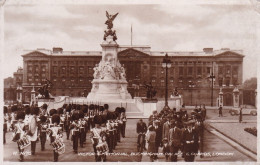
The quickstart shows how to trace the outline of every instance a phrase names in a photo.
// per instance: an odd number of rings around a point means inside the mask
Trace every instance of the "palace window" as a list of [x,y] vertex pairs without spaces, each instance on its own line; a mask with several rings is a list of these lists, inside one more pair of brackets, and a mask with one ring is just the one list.
[[211,72],[211,67],[207,67],[206,70],[207,70],[207,74],[210,74]]
[[188,67],[188,75],[192,75],[193,73],[193,67]]
[[84,67],[79,67],[79,73],[82,74],[84,73]]
[[35,66],[35,71],[38,72],[39,71],[39,67],[37,66]]
[[28,71],[31,72],[32,72],[33,69],[32,66],[28,66]]
[[179,75],[183,75],[183,67],[179,67]]
[[46,71],[46,67],[44,66],[42,66],[42,72],[45,72]]
[[197,67],[197,75],[201,75],[202,73],[202,68],[201,67]]
[[70,73],[73,74],[75,73],[75,67],[70,67]]
[[161,79],[161,86],[165,86],[165,84],[164,81],[165,83],[164,79]]
[[62,67],[61,68],[61,72],[62,74],[66,74],[66,67],[64,66]]

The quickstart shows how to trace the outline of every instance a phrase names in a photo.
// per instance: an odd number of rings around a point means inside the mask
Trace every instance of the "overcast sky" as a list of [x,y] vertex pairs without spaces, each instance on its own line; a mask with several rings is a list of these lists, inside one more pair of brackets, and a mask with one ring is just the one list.
[[257,47],[257,33],[256,22],[260,19],[258,14],[249,1],[245,3],[227,4],[195,4],[139,5],[54,5],[5,5],[4,12],[4,30],[5,40],[3,64],[4,72],[4,77],[12,76],[13,72],[17,70],[18,66],[23,66],[22,55],[24,49],[34,49],[41,48],[52,49],[52,47],[61,47],[65,50],[84,51],[92,50],[101,51],[100,45],[103,40],[103,35],[107,25],[103,24],[106,20],[105,10],[112,14],[120,12],[114,22],[114,28],[117,32],[117,43],[121,45],[130,45],[130,35],[131,23],[133,27],[133,45],[150,45],[153,51],[201,51],[206,47],[212,47],[215,49],[227,48],[234,49],[240,49],[244,51],[244,80],[256,75],[257,67],[257,55],[256,51]]

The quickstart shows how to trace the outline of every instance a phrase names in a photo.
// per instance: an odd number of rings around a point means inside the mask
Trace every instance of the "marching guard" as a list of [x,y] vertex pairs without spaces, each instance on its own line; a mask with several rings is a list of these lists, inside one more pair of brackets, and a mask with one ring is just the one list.
[[66,137],[68,141],[69,140],[70,130],[71,117],[70,113],[71,111],[71,107],[68,105],[67,104],[65,117],[64,121],[64,125],[66,133]]
[[39,126],[40,130],[40,137],[41,147],[41,151],[44,151],[45,150],[46,136],[47,134],[46,133],[48,126],[47,122],[45,121],[47,121],[47,117],[43,115],[41,115],[40,118],[40,128]]
[[39,108],[37,107],[31,107],[31,115],[29,119],[29,129],[27,133],[27,135],[29,135],[31,143],[31,154],[34,155],[35,155],[36,146],[36,142],[38,137],[38,130],[37,117],[39,112]]
[[25,113],[22,111],[18,111],[17,114],[16,119],[18,120],[17,123],[14,123],[14,129],[13,140],[11,141],[17,142],[18,145],[19,155],[20,156],[19,161],[23,162],[24,160],[24,148],[30,145],[30,142],[28,137],[26,133],[27,132],[24,121],[25,117]]
[[54,114],[52,117],[52,120],[53,126],[47,130],[51,133],[50,134],[51,144],[53,148],[53,150],[54,162],[58,162],[58,159],[59,155],[64,153],[65,151],[65,144],[63,143],[62,136],[62,130],[60,126],[59,127],[60,121],[60,116],[58,114]]
[[95,122],[95,126],[92,130],[91,128],[90,136],[93,146],[93,147],[95,154],[95,158],[96,162],[105,161],[106,161],[106,154],[108,150],[107,144],[106,141],[106,137],[105,135],[106,133],[102,131],[101,127],[102,121],[102,117],[100,115],[96,115],[93,120],[94,124]]
[[121,130],[121,134],[123,138],[125,138],[125,134],[126,124],[127,118],[125,112],[126,111],[124,107],[121,107],[121,112],[120,119],[122,123]]
[[79,120],[79,113],[75,112],[72,115],[72,122],[70,126],[72,136],[73,146],[74,153],[78,153],[78,147],[79,131],[80,127]]

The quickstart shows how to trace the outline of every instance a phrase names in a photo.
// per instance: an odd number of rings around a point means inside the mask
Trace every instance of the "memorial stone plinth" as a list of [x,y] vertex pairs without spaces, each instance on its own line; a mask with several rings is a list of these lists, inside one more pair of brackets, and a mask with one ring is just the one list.
[[127,83],[125,75],[125,70],[123,66],[122,67],[117,57],[118,49],[118,44],[113,40],[113,36],[107,36],[106,38],[101,45],[102,49],[102,58],[100,62],[94,69],[94,78],[92,82],[92,89],[90,93],[88,94],[87,99],[90,100],[96,101],[103,100],[119,100],[132,99],[131,95],[128,93],[127,88]]

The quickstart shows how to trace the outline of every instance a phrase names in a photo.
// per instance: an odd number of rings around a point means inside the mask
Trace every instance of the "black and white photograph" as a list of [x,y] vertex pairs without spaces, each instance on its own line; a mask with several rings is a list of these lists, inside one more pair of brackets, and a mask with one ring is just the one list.
[[1,97],[3,132],[1,147],[3,164],[18,164],[26,162],[48,163],[55,162],[83,163],[96,162],[130,162],[134,163],[163,162],[229,163],[239,163],[256,164],[260,159],[257,151],[259,139],[257,141],[258,95],[257,84],[259,59],[260,0],[221,0],[147,1],[96,1],[68,0],[36,1],[0,0],[1,60]]

